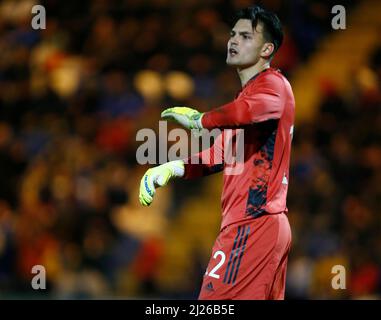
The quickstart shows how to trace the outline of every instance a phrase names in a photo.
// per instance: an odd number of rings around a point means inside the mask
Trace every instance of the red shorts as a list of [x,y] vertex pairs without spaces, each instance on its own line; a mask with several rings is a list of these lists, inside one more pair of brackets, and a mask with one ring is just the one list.
[[287,215],[283,214],[267,215],[243,223],[230,225],[221,230],[214,245],[211,258],[204,276],[199,299],[214,299],[219,300],[232,299],[237,300],[284,299],[286,276],[287,261],[291,243],[291,232]]

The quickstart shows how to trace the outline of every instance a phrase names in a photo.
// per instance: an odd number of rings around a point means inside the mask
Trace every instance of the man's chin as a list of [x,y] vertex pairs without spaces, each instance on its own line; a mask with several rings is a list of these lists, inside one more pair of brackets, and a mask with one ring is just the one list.
[[240,65],[238,63],[233,61],[228,58],[226,59],[226,63],[228,66],[237,67]]
[[240,70],[245,69],[251,66],[249,65],[240,63],[232,61],[228,59],[227,58],[226,63],[228,66],[236,68]]

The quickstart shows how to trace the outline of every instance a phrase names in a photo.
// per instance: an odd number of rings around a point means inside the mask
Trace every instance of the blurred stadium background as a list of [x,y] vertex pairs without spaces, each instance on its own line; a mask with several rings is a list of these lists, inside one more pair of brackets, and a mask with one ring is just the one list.
[[[158,129],[159,114],[166,106],[183,104],[205,110],[232,100],[240,86],[236,72],[225,65],[226,47],[233,11],[256,2],[243,0],[140,0],[48,1],[0,1],[0,299],[133,298],[196,298],[220,221],[221,174],[192,182],[178,181],[160,190],[151,208],[140,207],[137,196],[140,179],[147,167],[136,164],[136,131],[142,128]],[[289,261],[286,295],[288,299],[344,299],[381,298],[381,16],[381,1],[340,1],[347,13],[347,30],[331,29],[332,7],[337,1],[271,0],[260,2],[278,14],[283,22],[286,34],[285,41],[273,64],[285,73],[293,85],[297,106],[297,120],[294,138],[288,208],[293,234],[293,246]],[[36,291],[31,288],[32,265],[44,265],[47,271],[47,290]],[[46,30],[31,29],[31,6],[42,3],[47,13]],[[331,267],[337,263],[346,267],[347,290],[333,290]]]

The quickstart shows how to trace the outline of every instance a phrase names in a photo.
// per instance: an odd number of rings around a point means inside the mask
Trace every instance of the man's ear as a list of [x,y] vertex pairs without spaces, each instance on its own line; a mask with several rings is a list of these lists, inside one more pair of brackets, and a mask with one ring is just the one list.
[[261,55],[264,58],[269,58],[273,52],[275,48],[273,43],[269,42],[266,42],[263,46],[262,48]]

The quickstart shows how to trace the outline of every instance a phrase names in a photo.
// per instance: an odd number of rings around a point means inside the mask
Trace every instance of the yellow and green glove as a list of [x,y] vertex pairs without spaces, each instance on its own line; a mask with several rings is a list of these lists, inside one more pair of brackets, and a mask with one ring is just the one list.
[[203,127],[201,121],[203,113],[191,108],[187,107],[173,107],[165,110],[160,114],[163,119],[175,121],[183,126],[188,129],[197,129],[201,130]]
[[172,179],[178,177],[182,177],[184,174],[184,162],[181,160],[175,160],[147,170],[141,181],[140,185],[139,198],[140,203],[144,206],[148,206],[152,203],[157,187],[164,186]]

